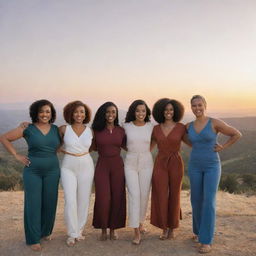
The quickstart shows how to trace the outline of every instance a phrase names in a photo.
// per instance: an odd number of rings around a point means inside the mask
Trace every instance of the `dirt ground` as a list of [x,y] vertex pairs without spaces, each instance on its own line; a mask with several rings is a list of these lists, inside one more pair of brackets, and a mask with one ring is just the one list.
[[[63,215],[64,200],[63,197],[63,191],[60,190],[59,195],[58,207],[54,231],[53,232],[53,240],[46,242],[42,242],[43,250],[40,252],[34,252],[24,243],[23,218],[23,192],[0,192],[0,256],[56,255],[64,255],[109,256],[177,256],[188,256],[199,255],[197,251],[197,245],[191,239],[191,210],[188,191],[182,191],[182,202],[183,218],[179,230],[177,230],[175,239],[162,241],[158,239],[159,235],[161,231],[149,224],[149,211],[145,225],[148,232],[143,237],[142,243],[138,246],[130,244],[133,233],[132,228],[126,228],[118,230],[119,240],[113,241],[98,241],[100,231],[95,229],[91,226],[94,195],[92,195],[89,215],[89,219],[84,232],[86,239],[78,243],[72,248],[67,247],[65,243],[66,237],[66,232]],[[244,195],[233,195],[222,192],[218,192],[216,233],[212,252],[207,255],[218,256],[251,256],[256,255],[256,196],[247,197]]]

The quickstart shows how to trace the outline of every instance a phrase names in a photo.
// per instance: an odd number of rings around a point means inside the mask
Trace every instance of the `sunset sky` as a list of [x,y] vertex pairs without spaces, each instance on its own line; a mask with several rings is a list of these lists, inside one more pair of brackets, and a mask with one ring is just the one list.
[[114,101],[121,109],[126,109],[133,100],[142,98],[151,106],[158,99],[162,97],[174,98],[182,101],[189,112],[189,100],[193,94],[202,94],[208,100],[209,111],[246,115],[256,114],[256,0],[248,0],[114,0],[12,0],[6,1],[0,0],[0,107],[25,107],[36,99],[47,98],[58,106],[62,106],[71,100],[80,99],[95,108],[107,100]]

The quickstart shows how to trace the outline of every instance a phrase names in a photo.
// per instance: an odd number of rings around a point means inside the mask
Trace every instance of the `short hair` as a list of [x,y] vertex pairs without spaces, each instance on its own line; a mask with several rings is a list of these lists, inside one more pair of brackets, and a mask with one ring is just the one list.
[[114,121],[114,125],[117,126],[119,126],[118,111],[118,109],[116,105],[112,102],[106,102],[100,106],[97,111],[94,118],[92,125],[92,129],[96,131],[102,131],[106,126],[106,116],[105,118],[106,112],[108,107],[114,106],[116,109],[116,117]]
[[34,123],[38,122],[38,114],[40,110],[42,107],[47,105],[48,106],[51,108],[51,120],[50,118],[49,123],[54,123],[56,119],[56,111],[52,103],[49,101],[45,99],[41,99],[34,102],[30,105],[29,110],[30,117],[32,121],[32,123]]
[[204,97],[200,95],[195,95],[193,96],[192,97],[190,101],[191,105],[193,103],[191,102],[195,99],[201,99],[206,107],[207,104],[206,101]]
[[183,104],[178,101],[174,99],[165,98],[161,98],[163,99],[160,99],[154,104],[152,113],[154,118],[156,122],[160,123],[164,123],[165,119],[164,114],[165,109],[168,104],[171,104],[173,107],[174,111],[173,120],[174,122],[178,122],[183,118],[184,112],[184,108]]
[[71,125],[72,124],[74,123],[73,114],[75,112],[76,108],[81,106],[84,107],[85,111],[85,119],[83,121],[84,124],[86,124],[90,122],[91,118],[91,111],[89,107],[84,103],[81,101],[76,100],[69,103],[64,107],[63,111],[63,115],[66,122]]
[[136,109],[138,105],[144,105],[146,109],[146,116],[144,121],[147,122],[151,121],[150,120],[151,111],[145,101],[138,99],[140,100],[137,100],[133,101],[131,105],[129,107],[128,111],[126,115],[125,122],[130,122],[136,120],[135,113]]

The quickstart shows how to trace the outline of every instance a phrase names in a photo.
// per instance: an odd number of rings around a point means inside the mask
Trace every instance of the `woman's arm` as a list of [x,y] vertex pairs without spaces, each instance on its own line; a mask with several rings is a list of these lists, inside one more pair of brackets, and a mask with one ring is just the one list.
[[64,143],[63,139],[66,129],[66,125],[61,125],[63,126],[58,127],[59,135],[60,133],[61,143],[59,147],[58,146],[57,152],[63,152],[63,151],[62,147]]
[[152,133],[151,139],[150,148],[151,153],[152,151],[156,145],[156,141],[153,136],[153,135]]
[[185,132],[182,138],[182,141],[187,145],[191,147],[192,147],[192,143],[190,141],[188,137],[188,130],[190,123],[187,123],[185,126]]
[[10,131],[0,136],[0,141],[9,153],[13,155],[18,161],[27,166],[29,166],[30,162],[28,157],[23,155],[18,154],[15,149],[11,142],[19,139],[23,137],[23,133],[24,129],[21,127],[17,127],[17,128]]
[[191,147],[192,147],[192,144],[189,140],[188,135],[189,134],[185,133],[182,138],[182,141],[187,145]]
[[93,136],[91,145],[89,149],[89,152],[96,151],[97,151],[97,149],[95,135],[92,129],[91,128],[92,134]]
[[218,119],[212,119],[213,121],[213,126],[217,133],[221,133],[227,136],[229,136],[229,138],[223,145],[217,144],[216,143],[214,151],[218,152],[230,146],[235,143],[238,139],[240,139],[242,135],[238,130],[231,126],[230,126],[223,121]]

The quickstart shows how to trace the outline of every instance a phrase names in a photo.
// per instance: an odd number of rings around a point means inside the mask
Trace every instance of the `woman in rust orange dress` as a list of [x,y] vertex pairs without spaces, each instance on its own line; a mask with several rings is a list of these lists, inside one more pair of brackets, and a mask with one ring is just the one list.
[[158,153],[156,157],[153,172],[152,182],[151,211],[151,224],[162,229],[162,234],[160,237],[161,240],[170,239],[174,238],[174,229],[179,228],[179,221],[181,217],[180,198],[182,179],[184,170],[183,166],[183,162],[179,152],[182,140],[185,140],[186,129],[184,124],[178,122],[182,119],[184,112],[184,108],[182,104],[176,100],[165,98],[159,100],[154,104],[153,111],[153,117],[159,123],[154,128],[152,134],[152,141],[151,143],[152,149],[156,143],[158,149]]

